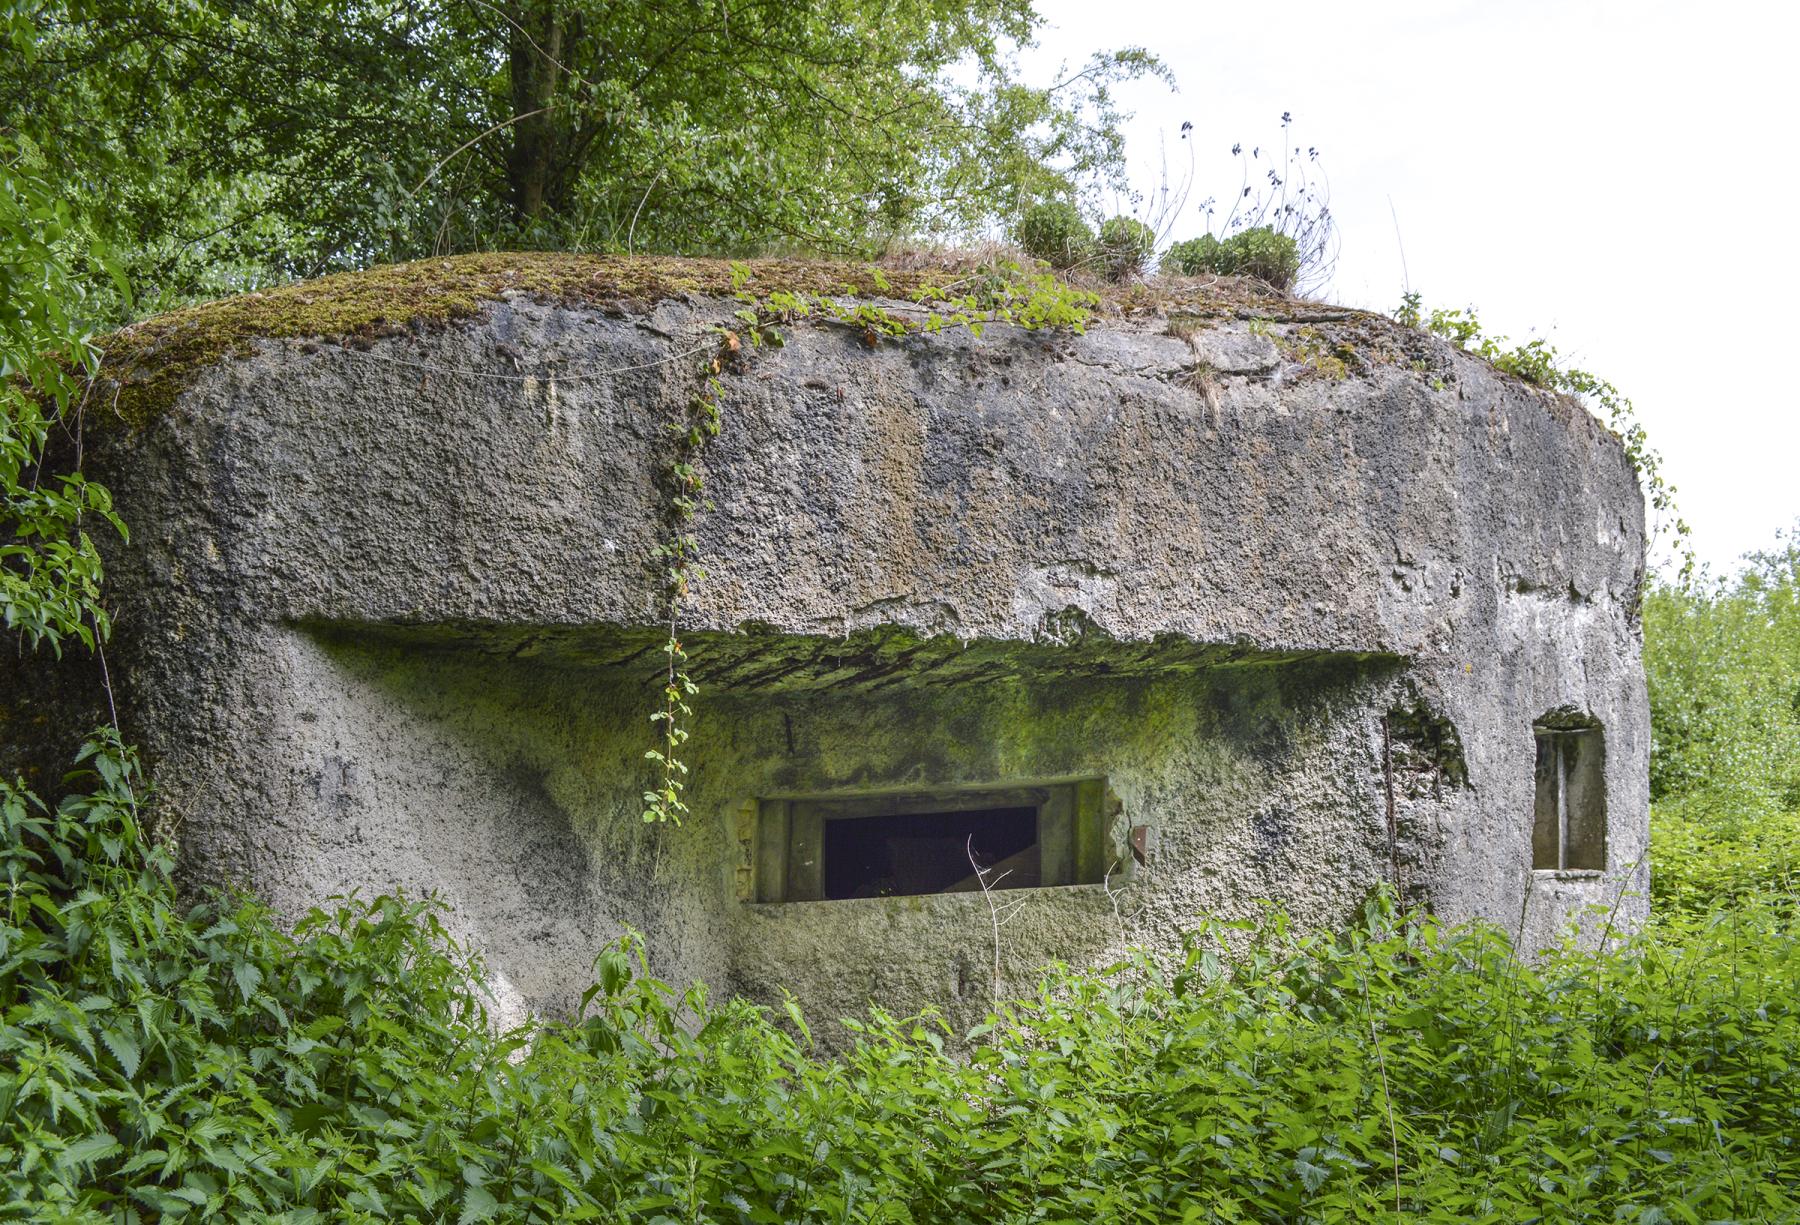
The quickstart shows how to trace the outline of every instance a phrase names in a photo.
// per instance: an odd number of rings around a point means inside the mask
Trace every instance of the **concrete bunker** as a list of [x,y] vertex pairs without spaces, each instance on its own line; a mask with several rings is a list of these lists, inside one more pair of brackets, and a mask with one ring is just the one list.
[[[166,404],[87,435],[88,472],[109,484],[134,539],[107,557],[119,634],[109,655],[127,734],[144,745],[189,878],[249,884],[289,914],[348,890],[434,892],[451,906],[451,929],[483,953],[503,1016],[573,1008],[600,948],[629,925],[644,933],[655,970],[774,1002],[791,991],[816,1019],[937,1005],[964,1022],[1010,988],[1048,962],[1101,963],[1131,944],[1170,954],[1199,917],[1244,917],[1275,901],[1306,925],[1339,924],[1383,883],[1450,919],[1489,918],[1535,948],[1602,902],[1628,924],[1645,913],[1648,725],[1635,612],[1643,544],[1642,499],[1622,444],[1580,408],[1375,316],[1270,297],[1231,283],[1168,288],[1106,306],[1086,334],[954,331],[870,345],[841,328],[800,324],[725,379],[724,428],[704,459],[709,509],[691,527],[708,575],[692,588],[681,636],[697,684],[682,828],[640,820],[666,630],[657,547],[667,536],[669,436],[695,391],[691,357],[742,309],[724,264],[488,257],[427,263],[407,275],[453,277],[473,306],[439,326],[407,328],[354,276],[155,322],[120,367],[151,372],[198,326],[240,326],[234,347],[184,375]],[[54,769],[67,750],[44,729],[86,726],[95,690],[75,669],[0,676],[0,708],[61,713],[7,724],[0,765]],[[368,294],[375,330],[339,346],[260,323],[287,295]],[[996,947],[982,874],[1021,906]],[[817,272],[757,264],[752,291]],[[1323,372],[1305,364],[1320,344],[1358,360]]]

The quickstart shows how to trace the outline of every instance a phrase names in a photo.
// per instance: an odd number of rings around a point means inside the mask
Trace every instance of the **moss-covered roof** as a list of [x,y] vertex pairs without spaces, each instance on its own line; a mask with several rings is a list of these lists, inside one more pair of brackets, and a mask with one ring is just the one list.
[[[126,424],[142,427],[165,410],[201,370],[228,356],[246,354],[255,340],[312,337],[354,344],[479,314],[484,304],[516,294],[559,304],[642,311],[661,299],[730,294],[737,291],[736,270],[749,268],[748,290],[909,298],[974,269],[974,261],[860,263],[795,259],[736,261],[691,258],[602,256],[549,253],[485,253],[422,260],[346,273],[179,309],[129,326],[104,341],[103,376],[114,385],[109,401]],[[1198,278],[1101,288],[1105,313],[1137,317],[1174,311],[1205,316],[1289,315],[1299,304],[1256,282],[1227,278]]]

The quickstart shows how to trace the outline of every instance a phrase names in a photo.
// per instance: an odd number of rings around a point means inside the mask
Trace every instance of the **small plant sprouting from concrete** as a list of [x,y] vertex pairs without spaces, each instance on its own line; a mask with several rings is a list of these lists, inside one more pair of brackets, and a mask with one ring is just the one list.
[[1286,291],[1292,287],[1300,269],[1300,254],[1294,239],[1267,226],[1260,226],[1233,234],[1222,241],[1211,233],[1173,244],[1162,258],[1161,265],[1164,271],[1186,276],[1207,275],[1235,275],[1252,276],[1279,290]]
[[672,530],[669,541],[656,547],[656,555],[666,562],[666,602],[669,633],[664,648],[667,663],[662,706],[649,717],[660,726],[662,744],[647,751],[646,758],[659,766],[660,776],[656,787],[645,792],[644,822],[680,822],[689,809],[683,797],[687,769],[679,754],[691,735],[688,723],[693,713],[688,701],[698,688],[687,670],[687,656],[679,636],[680,605],[692,582],[704,578],[704,570],[697,564],[698,547],[689,525],[697,512],[708,504],[702,497],[703,481],[697,467],[702,451],[719,432],[721,388],[718,377],[728,359],[742,349],[738,334],[721,328],[719,350],[703,365],[703,388],[688,402],[686,419],[668,427],[678,436],[677,452],[670,466]]
[[1165,254],[1164,268],[1184,274],[1249,275],[1282,290],[1316,291],[1328,285],[1335,269],[1339,240],[1330,200],[1330,188],[1317,147],[1294,145],[1292,113],[1284,111],[1280,118],[1280,135],[1275,146],[1234,144],[1230,151],[1242,167],[1242,180],[1216,235],[1212,223],[1220,204],[1215,196],[1202,201],[1198,208],[1207,221],[1207,234],[1175,245]]
[[1279,339],[1277,343],[1284,353],[1294,361],[1321,376],[1334,381],[1348,378],[1350,371],[1346,356],[1354,357],[1354,351],[1331,342],[1316,327],[1302,326],[1292,334]]
[[1052,200],[1039,203],[1026,210],[1014,230],[1014,236],[1025,252],[1059,270],[1077,267],[1093,257],[1094,233],[1075,204],[1066,200]]

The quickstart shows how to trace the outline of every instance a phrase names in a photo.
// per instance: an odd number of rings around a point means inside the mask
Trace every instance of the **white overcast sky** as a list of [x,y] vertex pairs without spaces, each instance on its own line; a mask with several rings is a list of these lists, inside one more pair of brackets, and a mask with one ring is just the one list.
[[[1484,325],[1517,339],[1543,333],[1569,360],[1615,382],[1634,402],[1665,462],[1703,562],[1728,571],[1744,551],[1768,547],[1800,517],[1800,224],[1796,211],[1800,7],[1791,3],[1419,2],[1162,3],[1155,0],[1039,0],[1049,26],[1025,60],[1035,78],[1100,49],[1142,44],[1162,56],[1178,77],[1178,92],[1146,82],[1127,90],[1134,180],[1147,188],[1158,180],[1160,141],[1172,168],[1185,165],[1178,129],[1192,121],[1199,165],[1194,200],[1238,190],[1232,143],[1280,145],[1279,114],[1291,111],[1295,144],[1318,146],[1329,173],[1343,251],[1329,296],[1352,305],[1391,310],[1403,287],[1398,225],[1411,285],[1433,305],[1479,307]],[[1172,232],[1184,238],[1205,228],[1194,210]]]

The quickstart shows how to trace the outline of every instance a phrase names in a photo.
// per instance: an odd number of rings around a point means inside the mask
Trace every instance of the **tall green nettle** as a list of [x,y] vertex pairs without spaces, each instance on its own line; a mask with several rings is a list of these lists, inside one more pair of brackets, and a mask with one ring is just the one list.
[[1397,1221],[1791,1221],[1800,1204],[1800,940],[1773,898],[1585,949],[1572,943],[1529,965],[1514,958],[1506,932],[1401,920],[1381,897],[1342,933],[1298,935],[1283,914],[1200,926],[1173,967],[1131,957],[1103,972],[1050,971],[1031,997],[1003,1005],[955,1051],[934,1017],[853,1019],[854,1047],[835,1059],[813,1053],[804,1019],[672,989],[648,976],[638,941],[603,949],[579,1017],[497,1035],[482,1010],[479,965],[456,951],[431,908],[391,898],[338,903],[286,932],[256,903],[227,897],[184,909],[138,823],[142,789],[130,752],[104,735],[84,749],[72,796],[51,812],[19,788],[0,786],[0,1201],[34,1220],[275,1219],[292,1221],[985,1222],[998,1220]]

